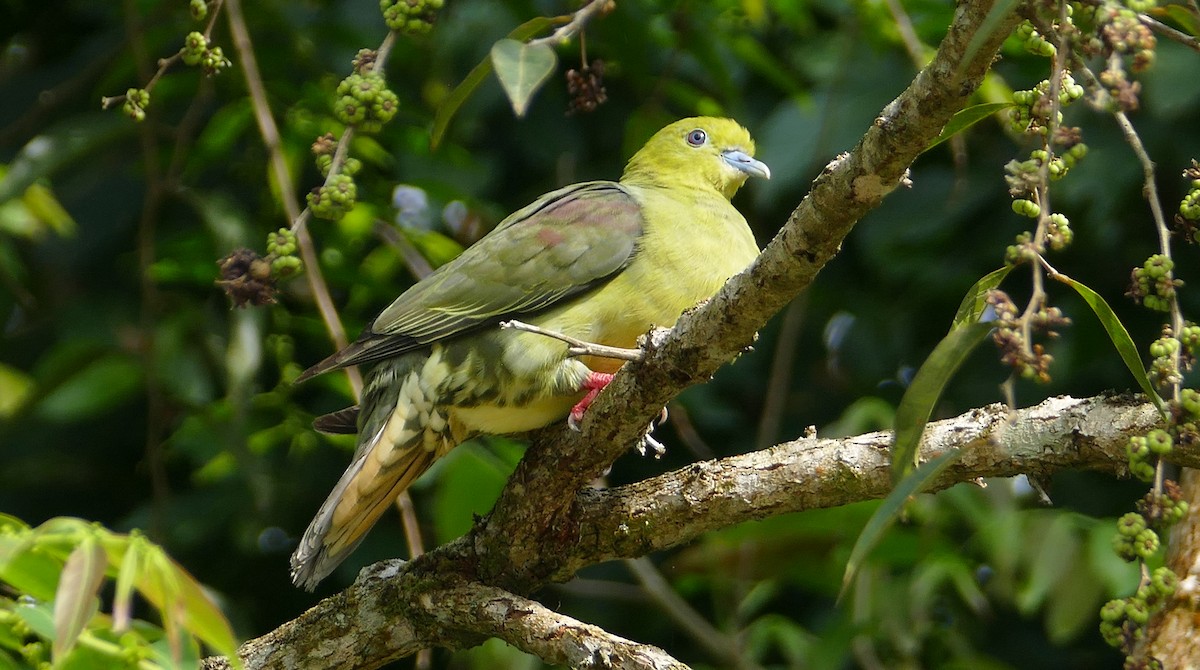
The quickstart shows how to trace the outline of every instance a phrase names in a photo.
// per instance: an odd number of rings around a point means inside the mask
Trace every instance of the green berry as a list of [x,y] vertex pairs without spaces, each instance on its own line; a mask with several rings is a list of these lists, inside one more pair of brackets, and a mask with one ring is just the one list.
[[1132,622],[1139,625],[1143,625],[1148,622],[1150,614],[1149,608],[1145,601],[1135,598],[1129,598],[1125,600],[1125,613],[1127,618]]
[[1148,258],[1145,262],[1143,266],[1148,276],[1153,279],[1164,277],[1173,269],[1174,265],[1173,260],[1162,254],[1155,254]]
[[1113,537],[1112,544],[1113,551],[1122,559],[1128,562],[1136,560],[1138,556],[1134,546],[1133,538],[1118,534]]
[[296,235],[290,228],[281,228],[268,236],[267,245],[268,253],[277,256],[288,256],[292,255],[296,252],[297,246]]
[[1178,338],[1188,352],[1194,355],[1200,354],[1200,326],[1189,323],[1182,328]]
[[204,58],[209,46],[207,38],[201,32],[193,31],[188,34],[185,38],[185,43],[181,53],[181,58],[186,65],[195,66],[200,64]]
[[1030,218],[1037,218],[1040,214],[1040,207],[1032,201],[1027,199],[1015,199],[1012,203],[1012,209],[1016,214]]
[[1146,461],[1130,462],[1130,471],[1133,476],[1142,481],[1149,482],[1153,480],[1155,476],[1155,466]]
[[[1124,642],[1124,638],[1121,627],[1117,624],[1106,621],[1102,621],[1099,627],[1102,637],[1106,643],[1115,648],[1120,648]],[[1122,601],[1121,608],[1123,613],[1124,606]]]
[[1135,436],[1130,438],[1126,446],[1126,453],[1131,463],[1143,461],[1149,457],[1150,453],[1149,445],[1145,436]]
[[1147,527],[1145,519],[1142,515],[1135,512],[1129,512],[1122,516],[1117,522],[1119,535],[1132,538],[1136,536]]
[[329,154],[323,154],[316,156],[315,163],[323,177],[327,177],[333,161],[333,156]]
[[1158,551],[1160,544],[1159,536],[1156,532],[1148,528],[1139,532],[1133,539],[1133,550],[1139,558],[1146,559],[1152,556]]
[[1178,500],[1169,505],[1164,505],[1162,519],[1164,525],[1172,525],[1179,522],[1188,515],[1189,505],[1188,501]]
[[1169,454],[1173,446],[1173,441],[1171,436],[1167,431],[1160,429],[1156,429],[1148,433],[1146,437],[1149,448],[1152,453],[1159,455]]
[[194,20],[201,21],[207,17],[208,9],[207,3],[203,0],[190,0],[189,5],[189,10]]
[[1200,417],[1200,392],[1195,389],[1187,388],[1181,390],[1180,395],[1180,405],[1183,410],[1196,417]]
[[1125,617],[1125,601],[1120,599],[1115,599],[1107,602],[1102,608],[1100,612],[1100,617],[1102,621],[1113,623],[1120,623]]
[[279,257],[273,260],[271,266],[272,273],[279,278],[291,276],[299,272],[302,267],[302,263],[299,257],[288,255]]
[[1153,571],[1150,584],[1160,597],[1164,598],[1168,598],[1174,594],[1179,584],[1179,579],[1175,572],[1168,567],[1162,566]]

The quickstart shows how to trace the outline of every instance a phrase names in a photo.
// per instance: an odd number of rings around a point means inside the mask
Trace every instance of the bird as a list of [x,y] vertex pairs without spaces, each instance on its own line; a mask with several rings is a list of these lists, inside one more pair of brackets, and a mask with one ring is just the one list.
[[748,267],[760,252],[752,231],[730,200],[749,177],[771,178],[768,166],[754,157],[755,145],[748,131],[731,118],[697,117],[675,121],[657,132],[630,158],[619,181],[589,181],[554,190],[512,214],[458,256],[410,287],[377,316],[356,341],[301,373],[296,383],[344,366],[375,363],[366,376],[360,405],[316,418],[314,428],[326,433],[358,433],[354,458],[306,529],[290,561],[293,583],[310,591],[351,554],[396,497],[453,447],[475,436],[523,433],[568,418],[574,426],[623,362],[594,356],[568,356],[567,343],[536,333],[500,328],[500,321],[516,319],[588,342],[630,349],[652,327],[671,327],[684,311],[714,295],[727,279]]

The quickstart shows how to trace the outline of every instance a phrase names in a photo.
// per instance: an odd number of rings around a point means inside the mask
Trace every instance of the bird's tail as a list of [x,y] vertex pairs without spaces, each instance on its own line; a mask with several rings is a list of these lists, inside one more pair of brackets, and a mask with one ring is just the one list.
[[386,466],[373,458],[371,451],[359,458],[343,475],[308,527],[291,559],[291,574],[294,583],[310,591],[352,553],[384,512],[395,501],[396,497],[432,465],[437,456],[435,452],[422,449],[419,442],[405,448],[401,448]]
[[[385,364],[373,371],[365,397],[366,405],[376,405],[375,413],[368,411],[354,460],[338,482],[308,527],[291,559],[291,574],[294,583],[310,591],[355,549],[369,530],[400,493],[409,486],[452,446],[445,434],[446,423],[432,407],[430,387],[424,384],[420,367],[396,370]],[[375,389],[383,389],[377,395],[389,396],[390,402],[379,402]]]

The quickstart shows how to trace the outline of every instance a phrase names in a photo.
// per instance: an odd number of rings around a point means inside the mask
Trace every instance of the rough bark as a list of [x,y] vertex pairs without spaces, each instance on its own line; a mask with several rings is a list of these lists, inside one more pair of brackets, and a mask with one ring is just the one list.
[[[432,644],[462,649],[493,635],[551,662],[587,667],[595,659],[610,659],[616,668],[682,667],[660,650],[612,636],[594,627],[554,613],[535,602],[499,588],[478,583],[469,536],[411,562],[385,561],[365,569],[354,585],[266,635],[246,643],[239,653],[248,669],[373,668]],[[584,565],[676,546],[707,532],[746,520],[881,497],[891,489],[887,457],[890,433],[876,433],[844,439],[802,439],[744,455],[699,463],[647,480],[607,491],[582,491],[566,524],[582,531],[541,545],[542,550],[564,556],[563,569],[542,581],[564,580]],[[980,478],[1025,473],[1044,477],[1066,469],[1090,469],[1124,475],[1127,468],[1125,446],[1130,436],[1142,434],[1161,423],[1153,406],[1132,395],[1081,399],[1059,397],[1014,413],[997,404],[929,425],[921,449],[921,459],[933,458],[950,448],[963,448],[964,456],[933,485],[938,489]],[[1180,453],[1179,463],[1200,466],[1200,453]],[[213,658],[204,666],[211,670],[229,667],[226,660]]]
[[[972,96],[1016,21],[1014,4],[992,0],[967,0],[961,3],[935,58],[894,101],[885,107],[854,149],[830,162],[774,240],[748,270],[732,279],[712,300],[684,316],[671,332],[659,331],[646,340],[646,360],[627,366],[590,408],[581,434],[555,428],[539,433],[491,513],[466,536],[408,563],[389,561],[367,568],[353,586],[266,635],[246,643],[239,654],[248,668],[373,668],[431,644],[463,648],[494,634],[552,662],[598,667],[644,668],[681,667],[658,649],[618,639],[594,627],[554,614],[524,596],[551,581],[567,579],[583,565],[681,544],[706,531],[748,519],[878,497],[888,492],[887,433],[835,441],[802,440],[740,457],[702,463],[644,482],[606,492],[587,491],[585,485],[640,438],[640,431],[667,401],[688,385],[703,382],[752,342],[756,331],[806,287],[836,252],[853,225],[905,179],[907,168]],[[985,408],[931,428],[922,450],[926,458],[953,446],[965,447],[968,453],[937,485],[1018,472],[1046,473],[1077,467],[1122,472],[1124,443],[1131,431],[1144,431],[1156,418],[1151,408],[1126,399],[1100,398],[1082,401],[1058,399],[1018,414],[1012,422],[1002,408]],[[208,659],[205,668],[227,668],[225,659]]]
[[1163,613],[1153,621],[1149,632],[1147,649],[1148,655],[1159,659],[1165,668],[1173,670],[1194,670],[1200,667],[1200,637],[1195,633],[1200,626],[1200,515],[1195,511],[1200,509],[1200,469],[1185,468],[1179,481],[1184,498],[1192,511],[1171,530],[1165,565],[1173,570],[1180,579],[1180,586],[1176,598],[1169,602]]

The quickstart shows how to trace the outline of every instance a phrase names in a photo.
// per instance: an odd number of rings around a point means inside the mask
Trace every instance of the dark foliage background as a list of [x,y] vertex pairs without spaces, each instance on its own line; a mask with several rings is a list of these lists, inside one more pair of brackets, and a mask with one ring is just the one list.
[[[161,80],[143,125],[99,107],[98,100],[136,85],[195,28],[184,2],[51,0],[27,4],[8,0],[0,12],[0,284],[0,510],[34,523],[59,515],[83,516],[117,529],[143,528],[215,592],[242,637],[262,633],[316,601],[290,585],[286,561],[292,545],[348,460],[351,441],[315,435],[310,418],[350,402],[347,380],[334,374],[295,388],[288,381],[332,349],[303,280],[292,280],[272,307],[234,311],[214,284],[217,259],[285,224],[224,19],[213,35],[236,66],[210,81],[183,67]],[[551,188],[578,180],[617,177],[626,158],[659,126],[683,115],[735,116],[753,132],[774,179],[748,186],[736,202],[765,244],[826,162],[848,147],[916,72],[886,2],[623,1],[587,31],[588,56],[606,61],[608,102],[593,114],[568,116],[566,87],[556,79],[518,120],[491,79],[459,111],[442,146],[431,151],[428,130],[436,108],[497,39],[528,18],[572,12],[571,3],[451,1],[430,37],[401,40],[388,63],[388,78],[402,102],[396,121],[353,146],[366,165],[359,179],[360,207],[338,224],[313,223],[323,269],[351,337],[413,279],[399,255],[373,233],[373,219],[396,220],[391,191],[399,182],[420,188],[430,203],[423,217],[404,219],[406,235],[436,264],[458,249],[442,209],[490,224]],[[769,667],[1117,668],[1121,662],[1095,632],[1099,604],[1134,587],[1136,578],[1108,549],[1112,517],[1128,509],[1143,487],[1086,473],[1066,473],[1049,483],[1055,507],[1042,509],[1022,482],[1000,481],[920,499],[863,570],[853,595],[834,605],[844,561],[873,503],[774,519],[711,535],[692,545],[651,559],[679,593],[720,631],[737,634],[746,657]],[[906,382],[945,331],[964,290],[1002,262],[1004,248],[1026,223],[1011,213],[1001,167],[1032,148],[988,120],[916,163],[912,188],[898,192],[863,222],[809,292],[763,332],[755,351],[675,401],[673,422],[657,432],[671,450],[659,461],[631,455],[616,462],[608,482],[628,482],[702,458],[739,453],[800,435],[809,424],[832,436],[886,428]],[[373,2],[263,1],[245,6],[254,46],[300,193],[318,183],[307,147],[318,134],[335,129],[331,92],[359,48],[377,46],[385,31]],[[1050,262],[1105,295],[1140,344],[1157,337],[1158,319],[1121,298],[1130,273],[1158,244],[1141,193],[1141,172],[1111,119],[1076,104],[1066,121],[1083,125],[1091,155],[1054,189],[1055,207],[1073,220],[1077,242]],[[659,607],[622,564],[608,564],[538,596],[553,608],[665,649],[697,667],[715,664]],[[1184,194],[1179,171],[1200,153],[1195,53],[1163,43],[1134,120],[1158,166],[1168,209]],[[490,438],[459,448],[413,489],[427,544],[452,539],[486,510],[521,453],[520,442]],[[1052,300],[1076,322],[1054,346],[1053,383],[1017,385],[1022,405],[1059,393],[1086,395],[1134,386],[1090,312],[1067,291],[1052,286]],[[998,399],[1007,372],[985,346],[952,385],[939,412],[946,416]],[[343,588],[367,562],[407,553],[397,518],[389,516],[317,595]],[[1012,44],[984,91],[990,101],[1046,78],[1049,66]],[[534,660],[494,642],[469,652],[435,655],[437,667],[540,667]],[[914,0],[902,3],[922,42],[935,46],[950,18],[951,3]],[[1199,281],[1194,247],[1182,249],[1179,277]],[[559,49],[563,67],[578,67],[577,45]],[[1200,309],[1194,293],[1184,292],[1185,314]],[[1022,295],[1024,276],[1013,276],[1009,293]]]

